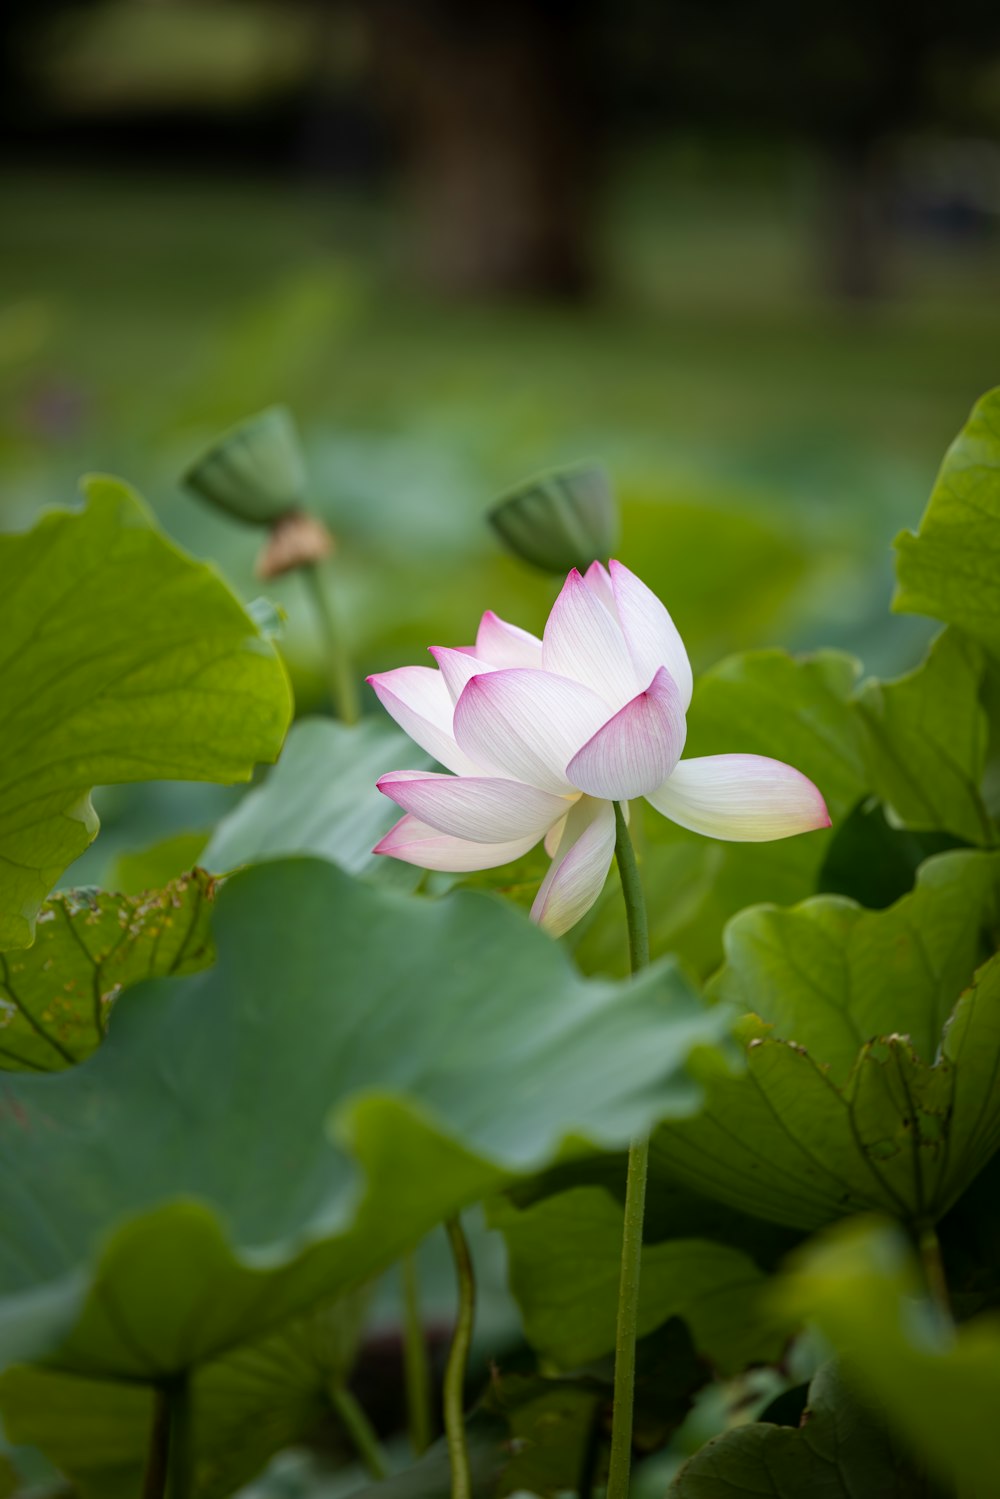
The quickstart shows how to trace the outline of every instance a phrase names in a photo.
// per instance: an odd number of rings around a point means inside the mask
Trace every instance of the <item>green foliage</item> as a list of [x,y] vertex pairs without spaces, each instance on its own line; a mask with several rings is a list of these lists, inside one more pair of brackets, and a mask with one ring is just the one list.
[[808,1404],[799,1428],[757,1422],[742,1426],[709,1441],[683,1468],[669,1489],[670,1499],[738,1499],[742,1495],[763,1499],[839,1499],[848,1494],[854,1499],[927,1499],[926,1479],[915,1473],[900,1447],[886,1432],[877,1412],[857,1392],[835,1363],[828,1363],[818,1372],[810,1387]]
[[[611,1352],[614,1346],[623,1216],[620,1206],[601,1188],[582,1186],[545,1199],[521,1210],[502,1198],[490,1207],[489,1222],[503,1233],[509,1254],[511,1287],[520,1305],[528,1338],[543,1356],[567,1370]],[[765,1277],[740,1249],[702,1239],[678,1238],[644,1245],[640,1288],[639,1335],[643,1336],[676,1315],[686,1320],[696,1350],[724,1374],[734,1374],[751,1363],[777,1361],[786,1340],[786,1330],[759,1301]]]
[[695,1119],[666,1123],[655,1135],[655,1152],[662,1167],[681,1181],[749,1213],[797,1228],[814,1228],[853,1211],[877,1208],[913,1223],[933,1221],[947,1209],[1000,1143],[1000,1090],[994,1060],[1000,1034],[1000,958],[986,963],[968,989],[975,966],[996,944],[997,856],[954,852],[929,863],[919,888],[886,911],[867,913],[835,897],[818,897],[791,911],[752,909],[736,920],[727,933],[728,959],[715,991],[757,1011],[745,1020],[746,1070],[734,1073],[716,1053],[699,1054],[692,1066],[707,1095],[704,1109]]
[[276,758],[292,711],[287,683],[276,654],[214,571],[183,556],[158,532],[135,493],[115,479],[87,480],[84,511],[53,511],[25,534],[0,537],[0,581],[7,617],[3,658],[5,733],[0,762],[0,948],[28,946],[39,907],[65,868],[92,841],[99,825],[88,795],[95,784],[155,779],[246,780],[256,761]]
[[215,894],[215,882],[203,871],[199,870],[140,896],[117,895],[88,888],[56,895],[43,905],[36,921],[36,940],[31,947],[0,955],[0,1068],[49,1072],[80,1062],[96,1048],[104,1036],[114,1004],[123,989],[146,978],[187,973],[207,966],[213,955],[209,927],[209,908]]
[[88,1065],[50,1078],[9,1077],[4,1094],[6,1166],[0,1182],[7,1228],[0,1251],[0,1323],[9,1358],[56,1353],[63,1369],[155,1380],[198,1363],[373,1275],[448,1214],[517,1175],[537,1170],[572,1141],[620,1144],[663,1115],[689,1111],[698,1101],[681,1068],[690,1048],[719,1034],[724,1016],[704,1014],[675,971],[661,968],[628,988],[580,980],[554,943],[493,899],[469,893],[430,903],[358,884],[325,862],[297,860],[259,866],[233,877],[220,893],[212,920],[219,960],[207,973],[130,990],[104,1045]]
[[836,1228],[797,1258],[780,1290],[785,1304],[797,1314],[812,1317],[843,1351],[854,1381],[884,1408],[885,1415],[909,1449],[919,1453],[942,1481],[957,1486],[960,1499],[991,1499],[1000,1486],[1000,1431],[996,1420],[1000,1391],[1000,1320],[993,1314],[977,1318],[956,1330],[941,1311],[921,1294],[921,1276],[904,1239],[895,1229],[864,1220]]
[[1000,655],[1000,489],[1000,387],[983,396],[946,456],[917,534],[905,532],[896,539],[898,588],[893,607],[902,611],[923,613],[959,627],[994,655]]

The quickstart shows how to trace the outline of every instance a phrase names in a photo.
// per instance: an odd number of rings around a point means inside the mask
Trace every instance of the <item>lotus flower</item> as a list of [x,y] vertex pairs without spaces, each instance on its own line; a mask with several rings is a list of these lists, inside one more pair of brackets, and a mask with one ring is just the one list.
[[556,936],[571,928],[598,899],[614,854],[616,831],[613,803],[644,796],[657,811],[686,829],[724,840],[769,841],[830,825],[823,796],[803,774],[780,761],[746,753],[682,759],[693,677],[683,642],[664,605],[629,569],[614,560],[569,573],[540,639],[488,611],[483,615],[474,646],[430,649],[438,667],[403,667],[368,678],[385,709],[412,739],[452,773],[400,770],[382,776],[377,786],[406,812],[373,850],[428,869],[462,872],[498,867],[525,854],[542,838],[552,861],[532,908],[532,919]]

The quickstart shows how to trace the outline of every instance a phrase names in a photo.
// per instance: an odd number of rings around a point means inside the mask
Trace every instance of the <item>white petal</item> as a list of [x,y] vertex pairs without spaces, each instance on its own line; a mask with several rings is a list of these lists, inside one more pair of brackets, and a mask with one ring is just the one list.
[[686,737],[686,722],[677,687],[667,671],[661,666],[647,690],[639,694],[598,730],[569,763],[567,774],[573,785],[593,797],[622,801],[654,792],[672,772],[680,757]]
[[369,676],[368,680],[386,711],[416,743],[449,769],[459,774],[477,774],[480,769],[456,743],[453,730],[454,706],[445,681],[440,672],[427,667],[411,666]]
[[396,771],[383,776],[377,783],[378,789],[423,822],[444,833],[481,843],[493,843],[517,840],[531,835],[536,842],[568,811],[565,798],[513,781],[498,779],[448,776],[429,772]]
[[542,642],[534,635],[502,619],[492,611],[485,611],[477,633],[475,650],[477,655],[495,667],[508,668],[520,667],[537,668],[542,667]]
[[745,754],[730,754],[683,760],[658,790],[647,794],[647,799],[660,812],[683,827],[710,837],[734,841],[771,841],[831,825],[822,794],[807,777],[789,765],[767,757]]
[[571,809],[559,848],[532,907],[530,918],[556,937],[571,928],[594,904],[601,892],[614,854],[616,833],[614,812],[611,803],[584,797]]
[[652,672],[641,683],[637,678],[619,622],[601,602],[595,590],[573,569],[569,574],[547,620],[543,638],[543,663],[545,670],[583,683],[601,694],[615,710],[629,700],[652,677]]
[[544,848],[550,859],[554,857],[559,847],[565,829],[566,817],[563,817],[550,828],[544,839]]
[[453,704],[457,702],[466,683],[474,676],[498,669],[483,660],[467,648],[429,647],[430,652],[437,663],[446,685]]
[[531,849],[538,840],[534,836],[501,843],[480,843],[448,836],[410,815],[405,815],[374,848],[373,853],[388,855],[423,868],[448,872],[471,872],[500,866],[520,857]]
[[648,587],[621,563],[612,560],[609,565],[617,612],[640,685],[647,683],[659,667],[665,666],[680,690],[682,707],[686,710],[691,701],[693,682],[691,667],[682,639],[664,605]]
[[462,751],[487,771],[559,794],[566,794],[573,790],[564,770],[577,751],[611,715],[607,703],[590,689],[578,683],[544,671],[511,668],[471,678],[454,709],[454,733]]
[[584,576],[584,581],[591,590],[613,617],[617,619],[617,610],[610,575],[606,567],[598,559],[590,564]]

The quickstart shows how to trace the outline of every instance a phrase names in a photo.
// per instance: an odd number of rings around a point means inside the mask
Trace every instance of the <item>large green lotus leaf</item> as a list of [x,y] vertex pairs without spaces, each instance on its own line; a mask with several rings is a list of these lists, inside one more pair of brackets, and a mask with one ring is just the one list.
[[[336,1430],[327,1388],[347,1378],[354,1356],[365,1306],[364,1298],[351,1297],[317,1308],[263,1340],[236,1349],[196,1370],[191,1385],[194,1492],[198,1499],[222,1499],[257,1475],[276,1451],[310,1437],[325,1426],[331,1433]],[[73,1482],[83,1499],[99,1499],[120,1493],[129,1499],[140,1491],[147,1459],[155,1396],[149,1386],[87,1377],[37,1365],[17,1365],[0,1375],[0,1407],[9,1439],[39,1449]],[[345,1436],[345,1457],[353,1450]]]
[[617,1148],[659,1118],[690,1112],[699,1100],[683,1066],[691,1047],[721,1035],[727,1016],[705,1008],[670,966],[627,985],[582,981],[560,948],[502,902],[467,891],[433,903],[359,883],[325,862],[302,858],[255,867],[234,876],[219,893],[213,924],[219,960],[207,972],[129,989],[103,1046],[81,1067],[43,1077],[8,1074],[2,1079],[0,1337],[9,1362],[51,1353],[66,1370],[155,1379],[204,1360],[373,1275],[459,1207],[587,1142]]
[[[657,1169],[742,1210],[794,1228],[811,1229],[851,1212],[877,1208],[914,1223],[938,1219],[1000,1144],[1000,1082],[993,1062],[1000,1044],[1000,956],[982,967],[947,1019],[939,1048],[934,1043],[933,1024],[947,1009],[946,985],[967,982],[952,954],[947,923],[926,935],[939,945],[929,958],[902,915],[920,909],[924,892],[918,890],[886,912],[859,915],[853,934],[850,906],[824,896],[790,913],[751,912],[740,922],[744,940],[734,948],[736,973],[727,967],[719,989],[781,1009],[783,1040],[755,1016],[745,1021],[746,1071],[736,1074],[719,1055],[700,1054],[691,1065],[706,1091],[706,1104],[696,1120],[666,1123],[653,1138]],[[967,911],[968,929],[949,934],[971,964],[983,936],[983,901],[994,887],[994,860],[987,855],[945,854],[931,864],[951,863],[961,884],[977,869],[981,902]],[[875,996],[871,1017],[851,1006],[854,986]],[[842,945],[847,960],[819,962],[816,952]],[[899,1003],[891,1006],[873,975],[878,967]],[[849,1065],[850,1036],[869,1036]],[[778,930],[782,939],[768,946],[769,934]],[[916,1034],[922,1054],[904,1031]]]
[[106,1031],[112,1008],[123,988],[149,977],[192,972],[210,963],[212,954],[208,912],[215,893],[215,881],[200,869],[163,888],[132,897],[87,888],[58,894],[43,904],[36,921],[36,940],[30,948],[0,954],[0,1067],[12,1070],[47,1071],[61,1069],[83,1060],[99,1045]]
[[398,768],[421,769],[432,766],[432,760],[386,717],[380,716],[349,726],[321,718],[300,721],[291,729],[279,762],[261,786],[249,792],[235,809],[221,821],[200,860],[208,868],[221,873],[263,858],[294,854],[317,854],[358,877],[382,879],[403,888],[416,888],[422,871],[390,858],[372,855],[372,848],[400,816],[398,807],[376,789],[379,776]]
[[[698,680],[689,714],[686,757],[733,752],[762,754],[786,761],[806,773],[822,791],[835,824],[844,818],[868,788],[864,749],[865,729],[850,703],[860,668],[854,658],[831,651],[799,659],[780,651],[761,651],[726,659]],[[725,843],[699,837],[670,823],[643,803],[636,803],[634,823],[647,895],[653,952],[674,951],[699,973],[709,974],[721,961],[721,939],[726,920],[748,904],[764,899],[783,905],[812,895],[832,835],[827,830],[765,844]],[[582,966],[589,971],[623,971],[627,960],[620,915],[620,892],[612,879],[591,922],[570,937]]]
[[884,909],[913,889],[920,866],[934,855],[966,845],[964,841],[948,833],[912,830],[890,824],[882,803],[868,796],[835,829],[818,877],[818,893],[844,895],[870,909]]
[[792,908],[752,907],[732,920],[725,933],[726,964],[709,986],[709,994],[771,1023],[777,1035],[805,1047],[839,1087],[847,1083],[861,1047],[874,1037],[903,1033],[923,1061],[934,1061],[945,1021],[976,968],[1000,946],[1000,854],[957,850],[933,857],[920,868],[914,890],[883,911],[869,911],[844,897],[819,896]]
[[798,1254],[781,1293],[790,1312],[815,1320],[837,1349],[858,1385],[880,1404],[897,1432],[945,1483],[956,1486],[960,1499],[993,1499],[1000,1490],[1000,1317],[993,1313],[977,1317],[956,1329],[922,1293],[921,1278],[906,1239],[894,1228],[874,1221],[841,1225]]
[[275,759],[292,713],[287,679],[276,653],[214,570],[185,556],[159,532],[135,492],[115,479],[93,478],[85,482],[87,505],[82,511],[51,511],[28,533],[0,537],[0,587],[6,608],[2,673],[5,719],[0,765],[0,950],[30,944],[35,916],[55,881],[94,838],[99,825],[88,794],[96,784],[161,779],[235,781],[248,779],[256,761]]
[[947,452],[917,534],[905,532],[896,539],[898,588],[893,607],[899,611],[925,614],[959,626],[994,654],[1000,656],[1000,387],[979,400],[964,428]]
[[956,629],[948,629],[935,641],[922,665],[907,675],[891,683],[866,682],[858,697],[858,709],[868,729],[869,768],[872,788],[905,827],[948,831],[974,844],[993,844],[996,836],[981,793],[987,746],[987,719],[979,697],[985,661],[980,646]]
[[[519,1209],[507,1198],[497,1198],[489,1208],[489,1222],[504,1235],[509,1257],[511,1288],[521,1308],[527,1337],[540,1352],[562,1369],[571,1369],[607,1354],[614,1348],[623,1220],[622,1207],[602,1188],[582,1186]],[[787,1336],[770,1309],[761,1306],[759,1294],[766,1278],[742,1250],[708,1240],[679,1238],[660,1243],[646,1243],[643,1250],[638,1331],[642,1337],[676,1315],[687,1321],[695,1348],[725,1374],[737,1373],[751,1363],[778,1360]]]
[[808,1403],[799,1428],[760,1422],[739,1426],[709,1441],[684,1465],[669,1488],[670,1499],[826,1499],[929,1499],[925,1476],[917,1474],[868,1401],[862,1399],[835,1362],[824,1364],[811,1383]]

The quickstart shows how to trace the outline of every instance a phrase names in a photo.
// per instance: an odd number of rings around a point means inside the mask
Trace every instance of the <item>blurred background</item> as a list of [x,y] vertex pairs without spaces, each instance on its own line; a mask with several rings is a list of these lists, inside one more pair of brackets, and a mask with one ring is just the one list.
[[[362,672],[420,659],[426,644],[468,641],[484,606],[540,628],[553,586],[501,555],[481,517],[495,495],[539,469],[594,456],[608,464],[625,510],[621,556],[662,593],[700,665],[754,644],[843,645],[883,675],[911,665],[927,636],[919,621],[890,617],[892,535],[918,520],[941,456],[975,398],[1000,375],[1000,9],[982,0],[955,7],[853,0],[819,11],[783,0],[479,0],[6,0],[0,12],[0,509],[4,526],[26,525],[42,505],[71,503],[81,471],[114,471],[136,484],[178,541],[215,561],[249,599],[259,535],[185,497],[178,475],[223,427],[276,400],[295,410],[307,447],[315,502],[339,540],[330,576]],[[284,640],[301,710],[323,706],[323,677],[312,615],[294,577],[267,586],[289,615]]]

